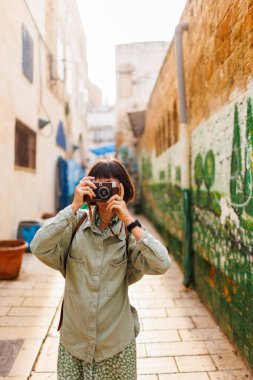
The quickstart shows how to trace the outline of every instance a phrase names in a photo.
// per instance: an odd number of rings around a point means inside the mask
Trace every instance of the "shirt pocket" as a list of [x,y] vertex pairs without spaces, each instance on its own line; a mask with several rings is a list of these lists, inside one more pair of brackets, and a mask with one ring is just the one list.
[[127,259],[126,259],[119,263],[110,263],[109,266],[108,270],[107,287],[108,296],[110,297],[114,295],[122,283],[125,277],[127,268]]
[[85,263],[86,265],[85,259],[75,259],[68,256],[67,260],[66,275],[66,291],[72,293],[80,293],[82,287],[84,283],[85,267]]

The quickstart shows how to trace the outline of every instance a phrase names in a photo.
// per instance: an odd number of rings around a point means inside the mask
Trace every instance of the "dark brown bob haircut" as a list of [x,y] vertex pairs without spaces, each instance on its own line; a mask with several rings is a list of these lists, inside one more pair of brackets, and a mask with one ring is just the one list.
[[122,184],[124,188],[124,201],[127,202],[131,201],[135,197],[135,192],[134,185],[125,167],[119,160],[115,159],[101,159],[94,164],[89,171],[87,176],[92,176],[96,179],[103,178],[107,179],[114,178],[118,179]]

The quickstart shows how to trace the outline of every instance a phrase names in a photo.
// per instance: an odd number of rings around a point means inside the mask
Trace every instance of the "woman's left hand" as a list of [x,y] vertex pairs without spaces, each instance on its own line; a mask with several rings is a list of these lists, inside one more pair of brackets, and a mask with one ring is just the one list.
[[130,224],[130,223],[134,221],[133,217],[132,217],[127,208],[127,206],[124,200],[124,188],[122,184],[120,182],[120,193],[113,196],[107,201],[107,209],[111,214],[114,210],[116,214],[120,219],[121,219],[126,226]]

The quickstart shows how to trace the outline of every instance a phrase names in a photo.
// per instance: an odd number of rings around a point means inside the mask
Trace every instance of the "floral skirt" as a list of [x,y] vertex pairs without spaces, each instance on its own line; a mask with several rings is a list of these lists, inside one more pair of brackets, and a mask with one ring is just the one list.
[[58,350],[57,373],[57,380],[137,380],[136,367],[136,342],[135,337],[123,350],[111,358],[98,362],[87,363],[69,354],[60,342]]

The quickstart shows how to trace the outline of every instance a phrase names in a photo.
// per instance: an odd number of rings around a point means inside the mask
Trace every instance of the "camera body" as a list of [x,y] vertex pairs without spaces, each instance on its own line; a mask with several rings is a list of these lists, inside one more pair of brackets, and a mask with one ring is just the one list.
[[[96,185],[96,189],[93,189],[94,192],[96,196],[95,197],[91,199],[91,203],[94,202],[104,202],[111,198],[114,195],[118,194],[120,190],[120,189],[118,186],[116,181],[108,182],[104,182],[94,181],[92,182]],[[85,202],[87,199],[85,195],[84,200]]]

